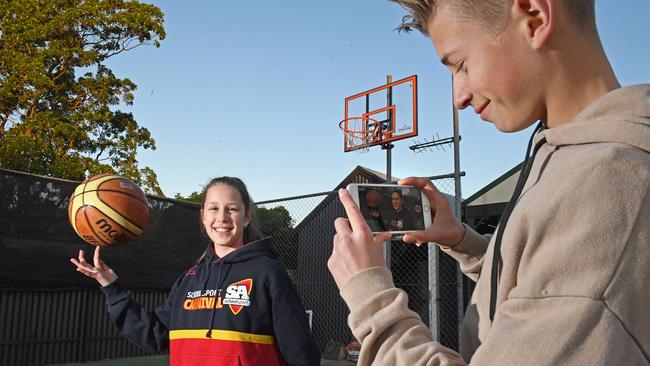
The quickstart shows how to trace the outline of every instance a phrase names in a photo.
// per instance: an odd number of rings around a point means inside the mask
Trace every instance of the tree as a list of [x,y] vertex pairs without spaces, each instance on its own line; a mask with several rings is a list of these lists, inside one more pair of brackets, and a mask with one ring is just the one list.
[[279,255],[288,269],[295,269],[297,265],[297,248],[295,243],[294,230],[294,221],[289,212],[283,205],[268,209],[263,207],[257,207],[256,214],[259,227],[263,235],[268,236],[272,236]]
[[188,201],[195,202],[200,204],[202,199],[202,197],[201,192],[195,191],[186,196],[186,197],[181,195],[180,193],[176,193],[174,196],[175,199]]
[[137,86],[131,80],[118,78],[105,64],[109,58],[144,45],[158,46],[165,35],[162,11],[155,6],[134,1],[113,0],[0,0],[0,167],[82,181],[87,176],[105,172],[116,173],[131,179],[143,187],[146,192],[162,195],[155,172],[149,167],[139,168],[136,156],[138,148],[155,150],[155,141],[147,129],[139,126],[132,115],[114,108],[121,103],[131,106]]

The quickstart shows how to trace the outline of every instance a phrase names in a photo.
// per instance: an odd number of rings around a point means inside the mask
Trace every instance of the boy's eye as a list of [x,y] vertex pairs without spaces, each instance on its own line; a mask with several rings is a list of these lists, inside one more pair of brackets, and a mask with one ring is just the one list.
[[464,65],[464,61],[462,61],[457,65],[456,72],[464,71],[465,70]]

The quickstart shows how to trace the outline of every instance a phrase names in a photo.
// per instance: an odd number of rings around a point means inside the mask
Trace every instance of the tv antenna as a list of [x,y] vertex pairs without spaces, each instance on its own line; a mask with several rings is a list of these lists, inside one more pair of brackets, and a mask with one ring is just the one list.
[[[429,141],[427,138],[423,138],[423,141],[417,140],[415,144],[409,147],[413,152],[420,153],[426,151],[434,152],[433,151],[434,146],[438,151],[445,151],[445,146],[449,146],[454,143],[454,137],[442,138],[441,139],[437,133]],[[458,136],[458,140],[460,141],[460,136]]]

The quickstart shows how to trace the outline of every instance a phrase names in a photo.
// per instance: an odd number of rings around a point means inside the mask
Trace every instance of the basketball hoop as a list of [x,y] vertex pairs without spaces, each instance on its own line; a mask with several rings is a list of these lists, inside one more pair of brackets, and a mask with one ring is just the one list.
[[372,143],[378,141],[381,137],[382,126],[380,122],[370,117],[350,117],[340,121],[339,126],[344,133],[345,137],[345,145],[348,149],[360,152],[367,152]]

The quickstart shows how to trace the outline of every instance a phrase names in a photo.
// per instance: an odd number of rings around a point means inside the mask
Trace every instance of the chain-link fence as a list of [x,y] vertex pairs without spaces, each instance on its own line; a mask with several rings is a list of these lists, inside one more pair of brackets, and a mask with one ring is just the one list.
[[[101,299],[96,283],[76,273],[68,259],[81,249],[90,249],[72,230],[67,219],[67,201],[77,183],[4,170],[0,170],[0,319],[5,319],[0,336],[0,355],[6,356],[2,364],[25,365],[60,362],[78,362],[104,358],[117,358],[147,353],[133,347],[117,334],[106,318],[102,301],[93,301],[91,306],[83,306],[85,316],[79,313],[78,298]],[[341,358],[344,347],[352,338],[347,322],[348,311],[327,268],[327,260],[331,254],[335,219],[346,215],[335,191],[257,203],[257,220],[262,232],[274,237],[277,251],[295,284],[307,309],[311,310],[313,335],[326,358]],[[150,219],[141,237],[115,251],[107,250],[102,255],[119,274],[127,287],[147,294],[147,307],[151,308],[164,297],[177,275],[189,267],[204,249],[206,243],[199,230],[198,205],[190,203],[149,196]],[[457,349],[459,322],[459,278],[456,261],[440,253],[436,245],[418,247],[393,241],[390,252],[390,264],[396,285],[408,292],[410,306],[432,330],[434,337],[447,346]],[[449,194],[455,189],[453,177],[433,181],[440,191]],[[54,306],[58,309],[55,313],[21,311],[31,306],[44,310]],[[87,347],[91,343],[104,352],[96,352]],[[37,360],[26,355],[40,355]],[[82,318],[85,326],[78,326]],[[74,352],[63,351],[74,347]]]
[[[442,344],[458,351],[459,343],[459,334],[464,311],[463,305],[462,280],[462,276],[458,264],[454,259],[442,252],[437,245],[431,249],[437,253],[430,263],[437,259],[437,263],[432,263],[437,269],[437,296],[435,297],[436,303],[431,305],[437,319],[438,339]],[[447,195],[453,203],[453,199],[455,188],[455,183],[454,178],[441,178],[433,181],[438,190]],[[430,266],[429,271],[435,271]]]
[[306,308],[312,311],[312,332],[325,358],[339,358],[343,348],[351,339],[351,334],[347,324],[347,307],[340,297],[336,285],[327,268],[327,262],[332,250],[332,242],[335,232],[333,223],[336,218],[344,216],[345,212],[334,191],[325,193],[257,203],[257,214],[262,232],[273,235],[277,251],[295,284]]
[[[352,336],[347,325],[348,308],[341,298],[327,267],[327,262],[332,250],[332,240],[335,233],[333,222],[338,217],[345,217],[345,212],[335,191],[268,201],[257,203],[257,214],[262,232],[273,236],[279,254],[295,283],[307,309],[312,310],[313,322],[312,332],[326,358],[339,358],[344,346],[351,341]],[[419,247],[395,241],[390,246],[390,266],[396,286],[404,290],[409,295],[409,305],[435,333],[434,337],[450,348],[458,349],[459,314],[463,314],[459,306],[459,277],[456,262],[444,254],[438,255],[439,250],[435,244]],[[454,178],[444,178],[433,181],[437,188],[453,201]]]

